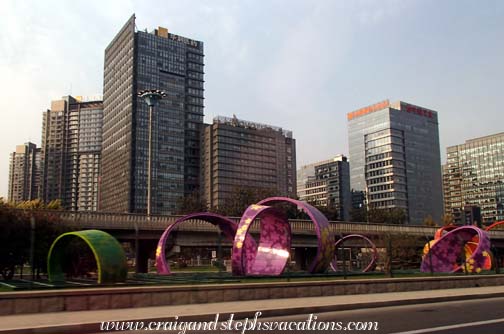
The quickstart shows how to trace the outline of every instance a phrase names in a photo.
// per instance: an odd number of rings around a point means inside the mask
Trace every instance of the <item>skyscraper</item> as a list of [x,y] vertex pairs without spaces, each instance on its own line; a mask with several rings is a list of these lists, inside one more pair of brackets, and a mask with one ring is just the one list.
[[320,206],[336,208],[338,214],[338,219],[347,221],[351,218],[349,215],[352,201],[351,200],[349,170],[349,164],[346,157],[342,155],[338,155],[332,159],[322,161],[305,166],[299,169],[297,174],[298,180],[298,188],[297,193],[300,200]]
[[409,224],[422,224],[424,219],[430,215],[435,221],[441,219],[443,206],[439,138],[437,112],[432,110],[399,101],[392,104],[388,100],[348,113],[350,174],[351,188],[357,191],[366,191],[368,208],[381,209],[399,208],[404,210]]
[[10,157],[9,174],[9,179],[8,200],[12,202],[19,202],[31,200],[39,198],[40,179],[41,167],[40,159],[41,155],[41,149],[37,148],[35,144],[29,142],[22,145],[17,145],[15,151],[11,153]]
[[42,187],[42,199],[47,203],[53,200],[60,200],[63,208],[75,211],[97,211],[102,134],[103,109],[101,97],[94,97],[90,99],[75,98],[67,95],[60,100],[52,101],[51,108],[43,113],[43,120],[41,158],[43,168]]
[[463,223],[464,206],[478,206],[481,210],[482,222],[488,224],[504,219],[504,132],[497,134],[468,140],[463,144],[447,147],[447,162],[443,176],[445,180],[444,194],[445,200],[445,213],[454,215],[456,222]]
[[295,140],[292,136],[292,132],[278,127],[221,116],[215,118],[212,124],[206,125],[204,133],[204,146],[203,169],[204,189],[203,196],[208,207],[218,208],[226,202],[237,188],[252,188],[272,190],[276,195],[292,197],[296,195],[296,155]]
[[170,214],[175,211],[178,200],[184,196],[199,190],[200,160],[200,144],[203,121],[204,74],[203,69],[203,43],[170,33],[164,28],[160,27],[152,32],[137,31],[135,27],[135,14],[126,23],[105,50],[104,81],[104,110],[102,164],[102,176],[100,196],[100,211],[145,213],[147,206],[148,111],[147,105],[137,95],[138,91],[146,89],[163,89],[167,95],[154,110],[153,119],[152,214]]

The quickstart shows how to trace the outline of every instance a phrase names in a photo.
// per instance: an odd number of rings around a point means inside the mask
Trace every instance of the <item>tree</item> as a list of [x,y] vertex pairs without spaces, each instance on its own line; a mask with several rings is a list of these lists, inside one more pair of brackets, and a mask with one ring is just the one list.
[[227,199],[225,204],[216,208],[212,208],[211,210],[224,215],[229,216],[233,216],[237,217],[241,216],[248,206],[268,197],[272,197],[277,195],[276,190],[272,189],[265,188],[249,187],[235,187],[232,191],[229,198]]
[[385,249],[385,252],[381,252],[380,255],[379,262],[384,264],[385,272],[389,272],[393,269],[398,269],[402,270],[407,269],[415,269],[419,267],[421,260],[422,248],[425,242],[422,238],[404,234],[383,234],[378,237],[377,244],[383,245]]
[[51,210],[62,210],[62,204],[60,199],[56,199],[51,201],[45,206],[46,209]]
[[335,221],[340,219],[339,214],[339,210],[334,206],[323,206],[317,205],[313,203],[308,203],[310,204],[316,208],[330,221]]
[[428,215],[428,216],[424,218],[423,225],[431,227],[435,227],[438,226],[436,222],[433,219],[431,215]]
[[454,218],[452,214],[444,214],[442,217],[442,222],[443,226],[452,225],[455,223],[454,220]]
[[4,279],[12,278],[15,266],[24,262],[28,255],[26,250],[29,249],[29,238],[25,237],[29,234],[29,225],[27,221],[20,218],[13,209],[6,205],[2,205],[0,212],[0,270]]
[[372,223],[381,224],[404,224],[406,220],[406,215],[405,210],[400,208],[382,209],[372,208],[368,210],[367,218],[368,216],[368,222]]
[[46,272],[46,263],[47,256],[50,246],[57,236],[69,230],[61,224],[58,217],[48,211],[38,210],[39,205],[39,202],[29,201],[20,205],[26,210],[21,210],[14,208],[10,205],[5,205],[5,201],[0,206],[0,270],[5,271],[10,271],[17,265],[22,265],[29,260],[30,256],[31,224],[30,222],[33,216],[35,222],[34,237],[34,269],[38,275],[42,272]]
[[352,208],[350,211],[350,221],[353,222],[367,222],[368,220],[368,215],[367,208],[364,206],[360,208]]
[[13,208],[28,210],[62,210],[61,200],[57,199],[53,200],[46,204],[40,199],[33,199],[35,200],[30,200],[19,202],[15,202],[5,203],[2,201],[3,205]]
[[198,212],[207,212],[207,206],[205,202],[201,197],[197,191],[195,191],[189,195],[182,198],[177,201],[177,205],[176,214],[180,215],[184,215],[193,213]]

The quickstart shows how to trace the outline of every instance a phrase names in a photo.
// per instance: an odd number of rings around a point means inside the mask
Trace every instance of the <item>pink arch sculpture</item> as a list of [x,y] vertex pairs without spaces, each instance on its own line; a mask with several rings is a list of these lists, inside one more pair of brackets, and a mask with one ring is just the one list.
[[[156,249],[156,266],[158,274],[166,275],[170,275],[171,273],[169,265],[166,260],[165,253],[166,243],[170,234],[177,226],[185,221],[193,219],[202,220],[218,226],[228,240],[233,242],[236,233],[237,225],[235,222],[223,216],[217,214],[205,212],[206,213],[193,213],[180,218],[168,227],[161,236]],[[253,252],[255,248],[255,244],[254,240],[250,238],[245,244],[247,252]]]
[[333,271],[337,271],[337,253],[338,246],[339,246],[349,239],[362,239],[366,241],[369,245],[372,251],[372,256],[371,260],[367,266],[361,271],[363,272],[367,272],[373,269],[375,265],[378,258],[378,252],[375,244],[368,238],[362,235],[356,234],[352,234],[350,235],[344,236],[344,237],[338,240],[335,244],[335,253],[333,261],[331,263],[331,268]]
[[[291,230],[287,219],[284,214],[272,207],[253,204],[249,206],[241,217],[234,240],[232,252],[232,271],[234,275],[242,276],[255,275],[270,275],[274,276],[279,275],[283,272],[290,254],[291,242]],[[260,235],[257,248],[253,249],[245,248],[247,241],[253,240],[249,232],[250,228],[254,222],[258,217],[260,220]]]
[[309,267],[309,273],[322,273],[328,270],[334,254],[334,235],[330,232],[329,223],[327,219],[319,210],[305,202],[285,197],[269,197],[257,203],[259,205],[272,205],[276,203],[289,203],[295,205],[306,213],[314,224],[317,237],[318,244],[316,257],[312,261]]

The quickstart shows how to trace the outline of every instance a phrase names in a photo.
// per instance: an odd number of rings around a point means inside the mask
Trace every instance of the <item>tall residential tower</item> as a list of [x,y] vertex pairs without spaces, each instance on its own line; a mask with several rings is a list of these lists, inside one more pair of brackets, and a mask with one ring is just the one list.
[[101,97],[86,98],[67,96],[60,100],[52,101],[51,108],[43,113],[42,146],[41,158],[43,169],[43,173],[41,185],[42,189],[42,199],[47,203],[53,200],[61,200],[62,207],[68,210],[79,211],[96,211],[98,202],[98,184],[99,180],[102,134],[102,127],[103,109]]
[[379,209],[401,208],[405,211],[407,218],[407,223],[420,225],[429,214],[436,221],[441,220],[443,206],[438,121],[437,112],[432,110],[399,101],[392,104],[388,100],[348,113],[350,176],[351,188],[357,191],[365,191],[368,208]]
[[147,206],[148,113],[148,107],[137,95],[138,91],[146,89],[157,89],[165,91],[167,95],[154,110],[153,119],[152,214],[173,214],[180,198],[198,190],[200,170],[200,139],[203,122],[204,73],[203,68],[203,43],[171,33],[165,28],[160,27],[152,32],[137,31],[135,25],[135,14],[126,23],[105,50],[104,77],[104,114],[102,160],[102,179],[100,197],[100,211],[145,213]]
[[10,157],[9,174],[9,179],[8,200],[11,202],[19,202],[37,199],[39,196],[41,165],[40,161],[41,155],[41,149],[37,148],[35,144],[29,142],[22,145],[17,145],[15,151],[11,153]]

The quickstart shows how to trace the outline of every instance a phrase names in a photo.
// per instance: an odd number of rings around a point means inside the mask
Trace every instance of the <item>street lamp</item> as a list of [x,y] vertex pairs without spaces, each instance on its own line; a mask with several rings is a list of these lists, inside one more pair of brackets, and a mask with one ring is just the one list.
[[148,160],[147,183],[147,216],[150,217],[152,212],[151,210],[152,184],[152,121],[152,117],[154,108],[162,98],[167,96],[165,92],[160,90],[151,89],[149,90],[143,90],[139,91],[137,95],[142,98],[147,104],[149,108],[149,115],[148,138]]

